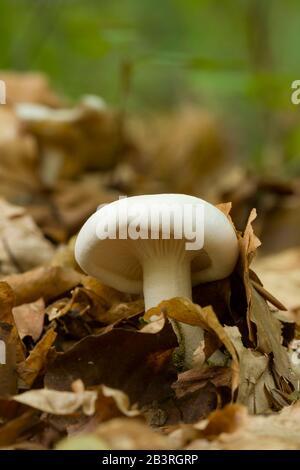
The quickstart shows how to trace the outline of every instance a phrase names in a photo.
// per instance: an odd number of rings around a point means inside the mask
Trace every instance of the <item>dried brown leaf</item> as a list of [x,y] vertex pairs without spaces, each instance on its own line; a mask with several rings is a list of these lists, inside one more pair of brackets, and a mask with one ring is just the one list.
[[275,383],[271,371],[270,359],[268,356],[252,350],[243,346],[240,333],[237,327],[227,327],[225,329],[228,336],[231,340],[237,352],[239,359],[240,372],[239,381],[239,387],[238,391],[237,402],[247,406],[251,413],[264,413],[270,411],[270,402],[266,387],[273,389],[275,388]]
[[12,205],[0,198],[0,261],[2,274],[6,275],[25,271],[46,263],[53,257],[54,249],[50,242],[44,238],[42,233],[33,220],[22,207]]
[[[226,409],[220,411],[217,416],[214,416],[214,432],[221,432],[216,439],[210,442],[205,439],[197,439],[186,446],[187,449],[212,450],[300,450],[300,430],[299,426],[300,420],[300,412],[299,403],[283,409],[280,413],[273,414],[268,416],[246,416],[242,410],[238,410],[235,416],[236,424],[236,430],[229,428],[230,433],[228,433],[227,418],[232,414],[230,410]],[[198,423],[200,428],[202,423]]]
[[232,374],[232,370],[228,367],[208,366],[204,366],[198,369],[191,369],[187,371],[183,372],[178,375],[178,379],[172,386],[176,393],[176,396],[180,398],[187,393],[193,392],[202,388],[209,382],[213,384],[216,388],[223,387],[231,388]]
[[19,386],[23,388],[27,388],[31,386],[41,371],[41,370],[45,368],[48,353],[55,340],[57,335],[53,329],[49,329],[39,342],[36,345],[29,355],[26,360],[19,364],[17,368],[19,379]]
[[282,340],[281,331],[282,327],[280,321],[276,319],[270,311],[266,302],[256,290],[253,286],[251,289],[251,303],[249,313],[249,319],[256,325],[257,333],[257,346],[260,351],[266,354],[272,353],[274,357],[274,368],[279,376],[287,381],[295,384],[299,378],[292,374],[290,362],[287,349],[282,344]]
[[83,413],[89,416],[95,413],[95,405],[97,398],[97,391],[92,391],[70,392],[65,392],[46,389],[35,389],[23,393],[19,395],[14,396],[13,399],[18,402],[47,413],[62,415],[66,415],[71,414],[82,408]]
[[46,301],[50,300],[73,288],[81,282],[81,274],[71,269],[58,267],[42,267],[20,274],[16,274],[5,277],[3,280],[9,284],[13,290],[15,295],[15,306],[16,306],[26,303],[30,303],[35,301],[42,297]]
[[28,304],[24,304],[13,308],[13,312],[14,318],[20,338],[22,339],[27,336],[31,336],[34,341],[37,341],[41,335],[43,330],[45,310],[45,304],[42,298],[41,298],[36,301]]
[[112,388],[121,390],[128,395],[132,403],[152,401],[159,398],[165,393],[170,393],[170,386],[173,376],[168,370],[170,366],[170,355],[177,342],[171,326],[166,321],[163,328],[155,334],[126,329],[116,328],[99,335],[92,335],[83,339],[66,352],[57,356],[48,369],[45,378],[45,387],[61,390],[69,390],[73,381],[80,378],[87,387],[103,384]]

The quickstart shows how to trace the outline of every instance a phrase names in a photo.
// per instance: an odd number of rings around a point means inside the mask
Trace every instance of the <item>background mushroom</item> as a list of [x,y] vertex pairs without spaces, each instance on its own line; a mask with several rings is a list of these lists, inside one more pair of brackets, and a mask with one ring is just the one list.
[[[83,270],[116,289],[130,293],[144,293],[146,310],[157,305],[161,301],[180,296],[192,299],[192,285],[225,278],[232,272],[238,257],[238,244],[235,232],[227,217],[216,207],[201,199],[191,196],[179,194],[163,194],[137,196],[121,199],[101,208],[89,218],[80,231],[75,246],[75,256]],[[192,365],[194,353],[203,338],[203,332],[201,328],[182,323],[172,322],[184,353],[184,363],[188,368]],[[195,238],[203,236],[203,244],[191,246],[191,238],[186,229],[186,223],[191,223],[195,234]],[[153,217],[159,222],[157,230],[153,230]],[[163,217],[167,217],[170,223],[166,225]],[[189,207],[189,217],[185,216]]]

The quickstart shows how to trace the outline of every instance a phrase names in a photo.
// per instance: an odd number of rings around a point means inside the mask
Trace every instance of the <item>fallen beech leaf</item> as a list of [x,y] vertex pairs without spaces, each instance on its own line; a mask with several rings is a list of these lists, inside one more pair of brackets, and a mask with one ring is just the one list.
[[72,292],[71,298],[61,299],[48,306],[47,313],[50,321],[64,316],[69,313],[76,312],[76,317],[88,314],[84,319],[92,321],[95,320],[101,323],[108,324],[116,323],[124,318],[135,315],[143,311],[143,304],[142,300],[129,302],[130,296],[119,292],[109,287],[104,285],[99,281],[93,278],[83,275],[81,282],[84,287],[76,287]]
[[129,296],[111,287],[107,286],[100,281],[90,276],[82,275],[82,283],[83,287],[97,295],[100,298],[104,300],[108,307],[110,307],[115,304],[119,304],[121,302],[125,302],[130,300]]
[[232,204],[231,202],[227,202],[225,203],[221,203],[216,205],[216,207],[224,213],[229,219],[231,222],[231,219],[229,215],[232,208]]
[[[209,450],[300,450],[300,429],[299,425],[300,421],[300,410],[299,403],[291,406],[284,408],[281,412],[267,416],[246,416],[241,412],[243,417],[237,425],[237,429],[231,433],[222,432],[222,426],[219,427],[221,432],[217,438],[210,442],[205,439],[197,439],[185,447],[188,450],[204,449]],[[216,424],[222,420],[222,413],[228,414],[228,410],[221,410],[216,420]]]
[[131,408],[128,396],[120,390],[113,389],[104,385],[101,387],[101,391],[104,397],[111,398],[113,398],[114,401],[121,412],[125,415],[129,417],[132,417],[137,415],[141,413],[138,410]]
[[178,375],[178,379],[172,386],[176,393],[176,396],[180,398],[187,393],[193,392],[202,388],[208,383],[211,382],[217,389],[220,387],[226,387],[230,390],[232,377],[231,378],[232,372],[229,367],[208,366],[204,366],[198,369],[191,369],[182,373]]
[[252,210],[249,216],[243,236],[239,239],[241,249],[240,251],[243,264],[246,266],[250,265],[255,255],[257,248],[262,244],[258,238],[255,234],[252,224],[256,218],[257,214],[256,209],[252,209]]
[[41,371],[45,366],[48,353],[55,340],[57,335],[53,329],[49,329],[39,342],[36,345],[24,362],[18,364],[17,370],[19,378],[19,386],[23,388],[27,388],[31,386]]
[[[265,298],[260,294],[255,286],[260,283],[256,275],[250,270],[249,266],[260,243],[253,231],[252,223],[256,216],[256,211],[251,212],[243,237],[239,237],[240,249],[239,272],[243,281],[246,297],[246,310],[249,338],[252,343],[261,353],[274,355],[274,360],[272,364],[273,375],[275,373],[276,386],[274,390],[285,393],[291,393],[297,384],[299,379],[292,369],[289,358],[288,351],[282,346],[282,326],[280,322],[270,310]],[[254,286],[251,280],[254,278]],[[263,363],[263,358],[259,360]],[[267,370],[265,374],[269,375]]]
[[[82,295],[84,292],[81,287],[77,287],[73,289],[71,298],[66,297],[58,300],[51,304],[47,307],[46,312],[50,321],[60,318],[69,313],[73,311],[76,311],[77,316],[82,316],[91,309],[91,303],[89,297]],[[101,309],[101,303],[99,307]]]
[[35,301],[42,297],[46,301],[56,297],[73,288],[81,282],[81,276],[77,271],[70,269],[58,267],[42,267],[20,274],[16,274],[5,277],[3,280],[9,284],[13,290],[15,295],[15,305],[17,306],[26,303],[30,303]]
[[144,313],[144,301],[140,299],[135,301],[125,303],[121,303],[113,305],[109,310],[99,317],[99,321],[106,324],[111,324],[136,315]]
[[44,300],[41,298],[36,301],[28,304],[24,304],[13,308],[13,312],[14,318],[20,338],[22,339],[27,336],[31,336],[34,341],[38,340],[42,333],[44,323],[45,307]]
[[97,398],[97,392],[93,391],[71,392],[65,392],[46,389],[40,389],[36,390],[31,390],[15,396],[12,398],[18,402],[47,413],[62,415],[66,415],[71,414],[82,408],[83,413],[89,416],[95,413],[95,405]]
[[0,198],[0,256],[1,270],[2,274],[6,275],[27,270],[46,263],[53,257],[54,249],[49,241],[45,239],[42,233],[33,220],[22,207],[12,205]]
[[296,377],[296,375],[292,373],[287,349],[282,346],[281,328],[282,328],[280,323],[270,311],[265,301],[256,290],[253,286],[251,289],[251,303],[249,313],[249,319],[256,325],[257,333],[257,346],[260,351],[266,354],[272,353],[274,357],[274,368],[281,379],[284,379],[289,382],[296,384],[300,377]]
[[45,386],[52,389],[69,390],[73,381],[80,378],[86,387],[103,384],[110,387],[124,391],[130,398],[131,403],[142,403],[159,399],[164,393],[170,393],[170,384],[173,379],[173,374],[166,372],[170,366],[170,355],[172,350],[177,344],[176,337],[170,325],[165,321],[163,328],[156,334],[118,328],[113,329],[103,334],[88,336],[80,341],[63,354],[59,354],[49,366],[45,378]]
[[276,388],[270,367],[270,360],[268,356],[252,350],[243,346],[240,333],[237,327],[227,327],[225,329],[228,336],[233,343],[239,357],[240,374],[239,381],[239,387],[238,391],[237,402],[247,406],[251,413],[263,413],[270,410],[270,403],[267,388],[272,389]]
[[256,236],[253,229],[252,224],[256,218],[257,214],[255,209],[252,210],[249,216],[243,236],[238,235],[239,244],[240,248],[240,256],[238,262],[237,268],[245,290],[246,302],[246,317],[248,329],[249,337],[250,341],[255,342],[255,332],[251,323],[249,319],[249,311],[251,300],[250,268],[249,267],[256,253],[257,248],[261,245],[260,240]]
[[[97,399],[95,405],[95,413],[90,417],[76,414],[76,417],[72,416],[64,417],[63,422],[61,416],[55,415],[49,416],[47,421],[57,429],[66,430],[69,436],[90,433],[94,431],[100,423],[110,420],[117,417],[125,416],[132,417],[140,415],[140,413],[135,406],[131,407],[128,396],[121,391],[103,385],[92,388],[97,394]],[[74,383],[79,382],[83,385],[80,380],[73,383],[72,386],[74,392]]]
[[216,410],[211,413],[208,419],[208,422],[206,426],[203,431],[203,436],[210,439],[214,438],[222,433],[232,433],[236,431],[245,425],[248,419],[247,409],[243,406],[236,404],[230,404],[225,406],[222,410]]

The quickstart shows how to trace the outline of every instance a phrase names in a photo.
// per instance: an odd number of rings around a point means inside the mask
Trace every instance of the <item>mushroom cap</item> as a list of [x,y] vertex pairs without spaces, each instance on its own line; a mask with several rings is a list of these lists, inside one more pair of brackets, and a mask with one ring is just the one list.
[[[75,258],[82,269],[89,274],[99,279],[106,284],[124,292],[133,293],[140,293],[143,289],[143,275],[142,262],[143,252],[149,248],[153,251],[153,256],[159,254],[158,245],[163,243],[165,247],[168,246],[169,252],[178,250],[178,243],[182,243],[182,252],[191,259],[191,279],[193,285],[225,278],[231,273],[235,265],[239,254],[238,241],[234,228],[224,213],[211,204],[197,197],[181,194],[156,194],[154,195],[143,195],[120,199],[98,209],[85,223],[78,234],[75,246]],[[191,205],[194,209],[198,206],[202,207],[204,217],[201,219],[203,234],[203,246],[196,250],[185,250],[185,243],[190,240],[183,235],[182,240],[174,239],[172,235],[178,226],[178,222],[171,217],[170,220],[171,236],[169,240],[164,239],[164,227],[160,224],[158,233],[154,234],[155,238],[149,239],[120,239],[119,235],[122,230],[127,231],[127,227],[133,222],[135,215],[130,214],[130,208],[137,207],[143,207],[143,213],[149,221],[154,207],[171,208],[175,205],[182,208],[186,205]],[[117,220],[117,230],[115,238],[99,239],[99,222],[102,226],[107,226]],[[118,216],[125,204],[129,212],[126,221]]]
[[22,102],[16,105],[15,110],[18,117],[24,122],[28,123],[66,124],[73,123],[79,120],[85,114],[87,110],[96,111],[97,113],[101,113],[106,110],[106,105],[103,99],[95,95],[84,95],[80,101],[78,106],[71,108],[64,108],[54,109],[44,105],[33,103]]

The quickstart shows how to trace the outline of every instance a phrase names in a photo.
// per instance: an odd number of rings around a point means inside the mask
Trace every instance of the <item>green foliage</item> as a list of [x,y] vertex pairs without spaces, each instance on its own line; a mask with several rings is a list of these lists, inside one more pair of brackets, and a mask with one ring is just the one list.
[[[237,113],[241,122],[241,142],[247,145],[247,156],[250,162],[264,162],[264,147],[272,137],[266,129],[272,127],[278,113],[287,112],[295,113],[290,104],[290,85],[300,74],[297,45],[299,32],[300,4],[298,0],[159,0],[0,0],[1,16],[1,44],[0,65],[1,69],[32,70],[41,70],[48,74],[57,88],[75,98],[83,92],[98,94],[117,106],[126,99],[126,105],[131,109],[156,109],[160,107],[171,107],[185,100],[201,103],[225,117],[227,122],[234,125]],[[283,148],[288,147],[289,160],[294,160],[292,144],[299,139],[292,138],[290,143],[283,142]],[[128,72],[124,79],[124,63]]]

